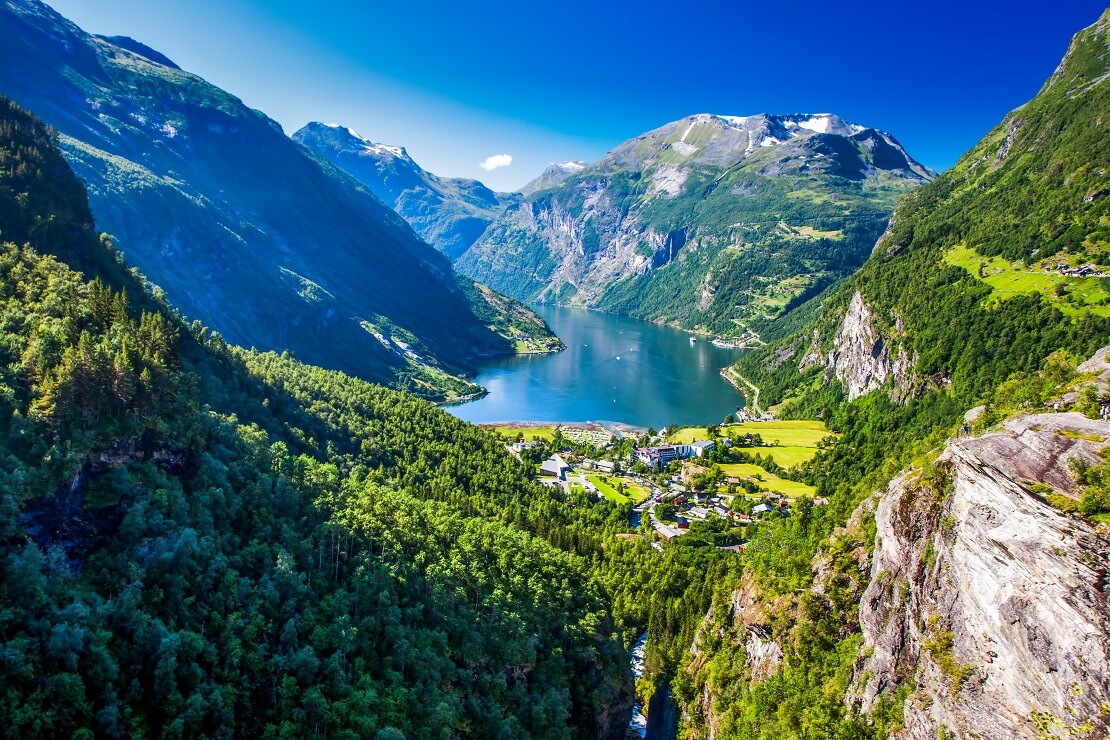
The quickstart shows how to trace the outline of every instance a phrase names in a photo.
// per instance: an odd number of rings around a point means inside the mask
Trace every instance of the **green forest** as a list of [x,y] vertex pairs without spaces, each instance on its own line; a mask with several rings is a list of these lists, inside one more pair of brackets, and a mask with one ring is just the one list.
[[604,506],[594,511],[599,527],[569,518],[566,504],[541,491],[493,438],[422,401],[281,356],[238,350],[197,324],[187,325],[155,297],[95,234],[83,192],[56,150],[54,133],[5,99],[0,117],[0,159],[2,398],[0,581],[0,712],[14,735],[197,735],[450,737],[459,733],[493,737],[607,736],[610,708],[630,696],[627,653],[586,557],[606,523]]
[[[839,287],[816,282],[783,307],[763,347],[744,356],[736,367],[785,418],[820,419],[831,432],[790,475],[816,491],[779,515],[747,524],[743,553],[718,549],[718,533],[705,528],[659,549],[629,525],[632,504],[536,484],[534,460],[514,458],[498,435],[458,420],[423,399],[299,361],[293,354],[242,349],[179,311],[96,229],[86,191],[59,152],[57,132],[0,96],[0,680],[2,735],[74,737],[624,738],[635,699],[663,713],[671,696],[680,738],[884,738],[901,726],[909,685],[902,685],[865,715],[846,697],[863,643],[858,614],[877,528],[867,501],[910,464],[917,470],[916,495],[940,499],[951,482],[933,462],[972,406],[981,405],[976,433],[1013,414],[1047,410],[1075,380],[1075,365],[1108,341],[1110,319],[1093,312],[1063,312],[1057,295],[1000,296],[981,276],[944,258],[956,246],[1029,265],[1046,258],[1105,265],[1107,212],[1100,182],[1110,148],[1100,126],[1106,91],[1089,83],[1104,71],[1105,33],[1087,33],[1036,99],[1014,112],[951,170],[903,199],[871,258],[855,252],[836,279],[863,265]],[[798,371],[804,354],[828,355],[846,308],[857,291],[869,307],[881,340],[915,357],[913,392],[897,399],[885,389],[852,400],[821,366]],[[1110,462],[1075,467],[1083,495],[1054,503],[1076,516],[1106,519],[1110,506]],[[805,250],[781,256],[774,240],[748,242],[785,271],[799,270],[838,255],[837,238],[807,234]],[[541,326],[514,304],[490,305],[482,321],[508,312],[507,336],[540,332]],[[774,643],[782,654],[772,671],[752,672],[755,642]],[[633,685],[628,649],[646,631],[645,677]],[[1093,419],[1110,399],[1088,389],[1073,407]],[[859,239],[882,228],[880,209],[859,213]],[[488,298],[480,286],[462,282],[468,301]],[[735,274],[736,291],[748,291],[754,274]],[[769,455],[758,462],[785,475]]]

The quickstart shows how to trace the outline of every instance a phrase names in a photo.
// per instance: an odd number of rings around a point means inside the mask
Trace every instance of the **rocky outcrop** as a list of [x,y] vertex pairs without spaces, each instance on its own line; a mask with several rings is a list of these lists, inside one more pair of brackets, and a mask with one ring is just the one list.
[[[898,347],[892,353],[890,341],[877,330],[870,311],[860,292],[856,290],[850,302],[830,351],[825,360],[826,378],[839,380],[848,393],[848,399],[853,400],[885,386],[889,382],[889,389],[892,399],[899,403],[906,401],[913,393],[917,384],[914,373],[917,362],[916,356],[911,357],[904,348]],[[800,369],[805,370],[809,363],[816,364],[817,354],[814,347],[802,359]]]
[[1096,453],[1107,444],[1107,425],[1071,413],[1019,417],[1007,422],[1001,431],[950,442],[933,469],[912,471],[892,482],[875,510],[877,530],[870,582],[860,605],[860,622],[865,639],[863,655],[849,699],[865,713],[907,681],[917,688],[905,704],[904,725],[897,737],[1036,738],[1040,727],[1063,733],[1086,724],[1101,738],[1110,726],[1103,710],[1110,697],[1110,543],[1091,526],[1052,507],[1037,492],[1045,484],[1063,495],[1076,493],[1068,462],[1074,457],[1101,463]]
[[21,524],[29,537],[45,552],[57,546],[64,552],[67,564],[74,572],[81,568],[91,553],[115,536],[127,508],[116,483],[110,482],[100,485],[105,489],[91,501],[89,494],[91,485],[113,470],[129,464],[151,463],[172,474],[180,474],[191,464],[189,450],[169,448],[159,442],[153,433],[147,432],[134,439],[122,440],[109,448],[88,454],[85,462],[65,485],[59,487],[54,493],[24,502]]

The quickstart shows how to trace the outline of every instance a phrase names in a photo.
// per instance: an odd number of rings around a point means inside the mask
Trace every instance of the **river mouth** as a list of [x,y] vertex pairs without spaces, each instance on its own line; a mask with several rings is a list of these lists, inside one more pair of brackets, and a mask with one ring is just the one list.
[[745,404],[741,393],[721,376],[721,370],[735,362],[744,350],[719,346],[673,327],[584,309],[535,304],[532,308],[545,320],[568,347],[558,354],[493,358],[484,363],[474,381],[490,391],[482,398],[445,408],[449,413],[472,423],[490,423],[523,420],[545,423],[565,423],[606,420],[641,428],[680,425],[701,425],[719,422]]

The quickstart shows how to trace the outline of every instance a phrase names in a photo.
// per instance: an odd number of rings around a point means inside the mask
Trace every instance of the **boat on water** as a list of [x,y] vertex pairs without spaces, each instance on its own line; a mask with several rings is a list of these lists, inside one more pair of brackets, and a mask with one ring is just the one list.
[[697,341],[697,337],[693,336],[691,336],[689,340],[690,342],[690,344],[695,344]]

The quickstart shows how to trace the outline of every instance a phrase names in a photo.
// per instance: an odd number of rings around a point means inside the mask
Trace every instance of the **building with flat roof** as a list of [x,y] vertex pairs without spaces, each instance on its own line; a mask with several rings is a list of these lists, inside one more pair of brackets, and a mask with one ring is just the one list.
[[699,457],[704,457],[706,453],[715,449],[716,443],[711,440],[698,440],[693,442],[689,446],[694,456]]

